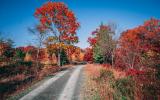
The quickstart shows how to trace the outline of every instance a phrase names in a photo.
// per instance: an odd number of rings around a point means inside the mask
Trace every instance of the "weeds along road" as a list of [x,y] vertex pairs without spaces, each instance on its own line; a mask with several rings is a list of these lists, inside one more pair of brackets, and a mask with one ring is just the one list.
[[32,91],[20,99],[21,100],[79,100],[80,95],[79,97],[80,92],[81,84],[83,80],[82,72],[83,70],[84,65],[78,65],[66,70],[58,73],[52,78],[48,80]]

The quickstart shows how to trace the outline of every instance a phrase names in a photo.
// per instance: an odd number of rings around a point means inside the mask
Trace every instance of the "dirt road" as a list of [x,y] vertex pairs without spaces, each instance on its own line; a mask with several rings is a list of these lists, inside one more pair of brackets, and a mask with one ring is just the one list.
[[82,73],[84,65],[78,65],[66,70],[58,73],[52,78],[48,80],[47,80],[37,88],[32,91],[20,99],[21,100],[79,100],[80,96],[80,89],[82,85],[83,79],[83,75]]

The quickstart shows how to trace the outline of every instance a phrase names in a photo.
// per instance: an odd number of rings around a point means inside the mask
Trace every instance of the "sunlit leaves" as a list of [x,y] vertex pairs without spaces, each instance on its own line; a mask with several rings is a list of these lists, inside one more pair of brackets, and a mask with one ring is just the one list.
[[[45,30],[44,29],[52,31],[55,34],[53,35],[57,37],[61,40],[59,41],[73,43],[78,41],[78,37],[76,35],[76,30],[78,29],[79,25],[79,23],[75,20],[77,20],[75,16],[74,17],[74,13],[70,10],[68,8],[64,3],[60,2],[48,2],[46,3],[36,10],[35,15],[35,17],[39,19],[40,22],[42,27],[40,27],[41,30]],[[59,31],[58,32],[58,33],[55,32]]]
[[92,62],[93,62],[93,49],[91,48],[86,48],[85,50],[85,54],[83,59],[85,60],[83,61]]
[[[160,56],[159,57],[160,45],[160,20],[154,19],[152,18],[144,23],[144,24],[133,29],[128,30],[122,33],[122,34],[119,41],[119,47],[117,53],[117,57],[121,57],[118,59],[122,61],[119,61],[119,63],[124,63],[121,65],[125,65],[126,67],[140,69],[144,69],[144,65],[147,69],[147,67],[152,67],[156,65],[159,61],[158,59]],[[116,63],[117,65],[119,64],[117,63]],[[116,61],[118,61],[117,59]]]

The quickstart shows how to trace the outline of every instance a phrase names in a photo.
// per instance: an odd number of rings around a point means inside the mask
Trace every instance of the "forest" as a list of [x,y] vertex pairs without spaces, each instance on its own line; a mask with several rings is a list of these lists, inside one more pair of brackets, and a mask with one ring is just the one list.
[[160,20],[154,17],[147,20],[142,24],[134,28],[125,30],[121,32],[119,37],[115,38],[117,33],[116,32],[118,26],[114,23],[105,23],[97,24],[98,27],[91,32],[90,36],[86,42],[90,45],[85,49],[80,47],[76,45],[79,41],[80,37],[76,34],[81,25],[73,11],[63,2],[56,2],[48,1],[35,10],[34,17],[37,21],[37,24],[27,29],[29,33],[36,37],[34,45],[20,46],[16,46],[13,40],[9,38],[1,36],[0,39],[0,94],[1,100],[6,99],[12,100],[16,100],[22,97],[23,91],[27,89],[38,82],[47,78],[54,77],[55,74],[73,67],[79,65],[84,65],[83,72],[84,82],[83,80],[84,88],[81,92],[84,100],[160,100],[160,31]]

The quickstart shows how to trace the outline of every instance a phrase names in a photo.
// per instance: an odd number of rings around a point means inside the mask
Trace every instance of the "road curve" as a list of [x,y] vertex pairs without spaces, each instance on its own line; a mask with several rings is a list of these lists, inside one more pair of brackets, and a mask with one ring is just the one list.
[[83,81],[82,71],[84,65],[78,65],[74,67],[64,71],[60,72],[54,76],[50,79],[45,82],[37,88],[32,91],[20,99],[21,100],[79,100],[79,92],[81,87],[82,79]]

